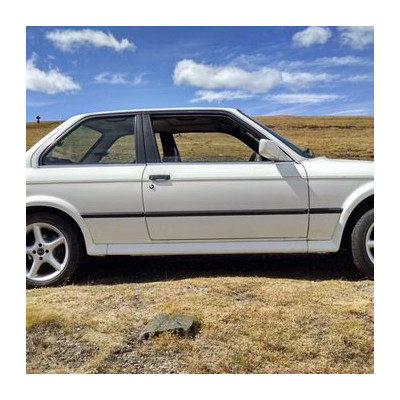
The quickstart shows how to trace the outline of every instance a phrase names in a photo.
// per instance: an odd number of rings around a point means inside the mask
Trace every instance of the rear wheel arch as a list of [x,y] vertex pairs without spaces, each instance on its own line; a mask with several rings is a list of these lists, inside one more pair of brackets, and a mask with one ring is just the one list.
[[35,214],[40,213],[44,213],[52,215],[56,215],[64,220],[70,224],[73,228],[79,240],[84,248],[86,249],[86,244],[84,236],[81,228],[75,219],[65,212],[61,210],[54,207],[44,206],[31,206],[26,208],[26,216]]

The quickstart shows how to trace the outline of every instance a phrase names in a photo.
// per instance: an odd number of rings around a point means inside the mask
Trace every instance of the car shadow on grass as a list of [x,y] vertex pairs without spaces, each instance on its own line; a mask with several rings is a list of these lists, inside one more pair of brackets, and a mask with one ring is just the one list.
[[74,285],[120,284],[127,283],[141,283],[176,280],[205,277],[260,277],[296,279],[317,281],[338,279],[345,280],[357,280],[364,279],[363,275],[354,267],[345,254],[338,253],[336,254],[318,254],[306,255],[302,254],[284,255],[216,255],[133,257],[90,257],[74,280]]

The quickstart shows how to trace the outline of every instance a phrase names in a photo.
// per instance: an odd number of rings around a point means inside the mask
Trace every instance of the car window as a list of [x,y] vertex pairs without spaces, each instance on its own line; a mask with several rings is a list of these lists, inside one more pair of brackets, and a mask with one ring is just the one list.
[[[238,139],[228,134],[215,132],[209,133],[186,132],[172,135],[179,153],[180,162],[247,162],[252,152],[250,148]],[[164,150],[160,134],[156,134],[156,139],[161,157],[165,161],[174,161],[174,155],[170,156],[164,154]]]
[[195,116],[191,117],[152,117],[154,133],[161,162],[248,162],[254,156],[258,146],[258,140],[254,137],[242,127],[229,119],[220,116],[216,117]]
[[99,162],[102,163],[129,163],[133,162],[132,149],[136,148],[135,147],[134,135],[127,135],[121,137],[114,142],[109,149],[106,155],[103,156]]
[[85,121],[73,129],[66,135],[59,139],[42,158],[42,164],[47,165],[60,164],[58,165],[71,164],[117,164],[132,163],[136,162],[135,142],[134,121],[134,117],[97,117]]

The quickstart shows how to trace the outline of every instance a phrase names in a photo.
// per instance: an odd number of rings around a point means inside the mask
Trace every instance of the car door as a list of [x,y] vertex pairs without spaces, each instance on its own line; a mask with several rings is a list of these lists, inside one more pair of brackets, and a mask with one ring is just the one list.
[[[169,116],[148,116],[146,135],[153,135],[153,140],[147,142],[146,147],[157,146],[158,159],[147,163],[143,176],[143,196],[146,221],[151,240],[222,240],[245,239],[300,239],[306,237],[308,224],[308,192],[306,175],[303,166],[289,159],[281,162],[257,161],[258,157],[254,152],[258,141],[247,128],[229,119],[225,120],[219,116],[177,115],[173,121]],[[162,135],[169,136],[168,140],[162,139]]]

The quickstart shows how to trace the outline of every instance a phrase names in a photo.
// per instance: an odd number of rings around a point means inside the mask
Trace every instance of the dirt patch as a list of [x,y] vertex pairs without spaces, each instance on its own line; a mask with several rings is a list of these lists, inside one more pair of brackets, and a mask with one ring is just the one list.
[[26,345],[27,373],[52,373],[56,371],[66,373],[77,372],[84,363],[95,355],[98,350],[97,347],[89,344],[80,338],[79,330],[75,333],[66,335],[61,327],[55,323],[50,325],[45,325],[31,329],[27,332]]
[[[164,349],[159,345],[160,341],[168,340],[170,335],[166,333],[157,338],[144,342],[138,340],[139,332],[134,331],[128,336],[126,344],[122,347],[112,352],[107,358],[103,360],[102,365],[97,369],[96,373],[119,374],[149,374],[153,373],[162,374],[173,374],[186,372],[183,361],[174,352],[169,349]],[[189,338],[177,338],[172,338],[183,343],[192,340]]]

